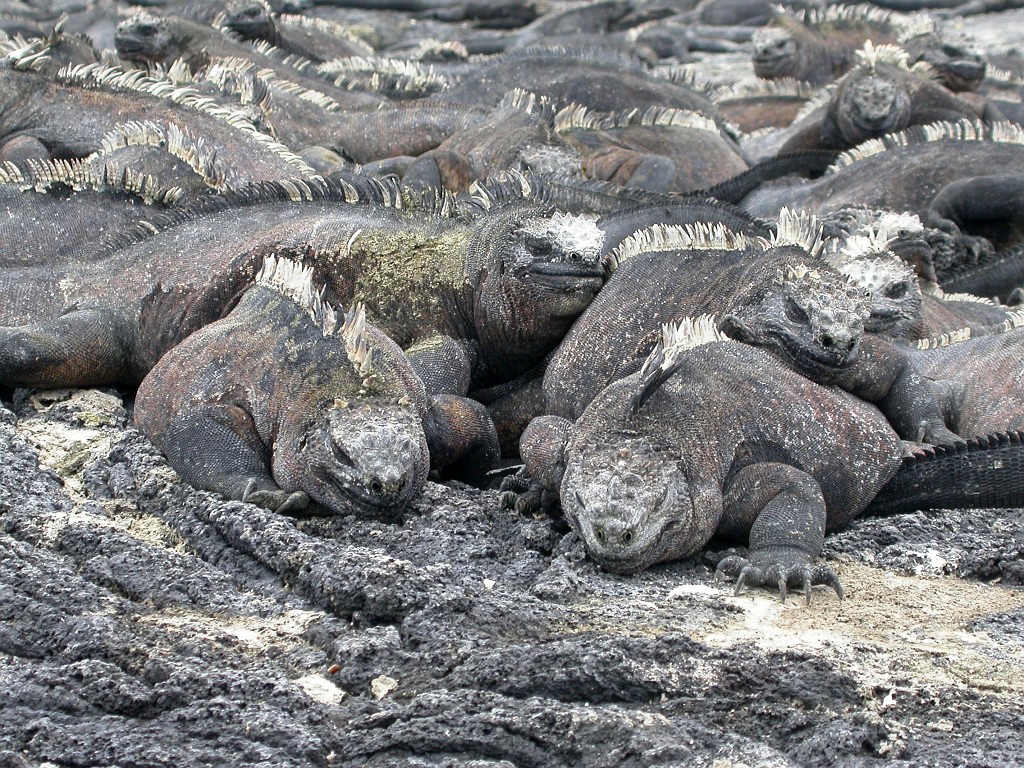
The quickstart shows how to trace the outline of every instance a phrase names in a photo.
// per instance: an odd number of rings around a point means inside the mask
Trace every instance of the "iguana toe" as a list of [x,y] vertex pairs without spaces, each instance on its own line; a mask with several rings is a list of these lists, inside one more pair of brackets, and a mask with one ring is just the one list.
[[778,586],[780,601],[785,602],[791,585],[801,587],[807,605],[811,603],[811,593],[813,585],[824,585],[832,588],[841,600],[844,593],[838,577],[828,566],[809,566],[803,553],[787,550],[772,550],[753,553],[751,559],[733,555],[722,558],[716,569],[716,577],[721,580],[736,576],[734,595],[739,595],[745,586]]

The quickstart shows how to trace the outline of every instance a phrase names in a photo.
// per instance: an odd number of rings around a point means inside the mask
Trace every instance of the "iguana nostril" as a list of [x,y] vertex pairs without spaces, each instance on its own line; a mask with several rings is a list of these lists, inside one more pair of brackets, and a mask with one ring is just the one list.
[[374,479],[370,484],[369,487],[372,492],[376,494],[382,493],[384,489],[383,483],[379,480]]
[[595,537],[600,544],[605,544],[607,537],[603,527],[601,526],[594,526],[594,533]]
[[635,538],[634,533],[632,528],[625,530],[620,536],[620,540],[622,544],[627,546],[631,544]]
[[826,348],[830,348],[834,345],[834,341],[833,337],[829,334],[824,334],[821,338],[821,342],[822,346]]

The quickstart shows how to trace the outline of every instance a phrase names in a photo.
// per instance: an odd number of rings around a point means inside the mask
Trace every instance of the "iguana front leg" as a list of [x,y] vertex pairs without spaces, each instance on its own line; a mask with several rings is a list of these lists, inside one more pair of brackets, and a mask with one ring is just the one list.
[[444,393],[459,395],[466,395],[470,386],[472,374],[472,361],[464,343],[449,336],[437,334],[419,340],[404,350],[414,369],[422,380],[428,396]]
[[514,476],[504,478],[500,487],[502,493],[502,505],[524,515],[540,510],[549,511],[558,504],[560,487],[565,470],[565,449],[574,423],[561,417],[547,415],[532,419],[520,439],[520,454],[524,463],[523,469]]
[[728,556],[718,563],[716,574],[737,577],[735,592],[739,593],[744,586],[778,586],[782,602],[786,599],[789,586],[800,586],[809,605],[812,585],[823,584],[833,587],[841,599],[843,591],[837,575],[828,567],[814,564],[822,548],[826,524],[826,507],[820,486],[812,476],[788,464],[765,462],[749,465],[739,470],[728,480],[724,489],[724,513],[718,532],[727,536],[739,536],[749,531],[748,557]]
[[207,404],[193,410],[179,412],[171,421],[162,442],[164,452],[183,480],[196,487],[220,493],[228,498],[250,503],[277,512],[285,512],[305,508],[309,502],[307,494],[301,491],[288,492],[278,486],[270,471],[271,452],[258,436],[252,417],[246,410],[236,405]]
[[132,332],[125,321],[108,311],[96,309],[75,309],[57,318],[29,325],[0,328],[0,383],[8,386],[49,387],[100,385],[121,382],[133,378]]
[[871,335],[864,336],[858,361],[850,368],[838,374],[832,382],[852,393],[877,405],[899,436],[903,439],[940,445],[956,445],[965,442],[945,425],[941,403],[948,394],[948,388],[924,376],[913,367],[909,351],[898,345]]

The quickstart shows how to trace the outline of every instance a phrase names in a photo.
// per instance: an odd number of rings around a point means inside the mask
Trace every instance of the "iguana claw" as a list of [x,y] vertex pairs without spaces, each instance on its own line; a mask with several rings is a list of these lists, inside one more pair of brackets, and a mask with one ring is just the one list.
[[242,501],[256,505],[277,513],[284,513],[306,508],[310,502],[307,494],[301,491],[287,492],[282,489],[272,490],[263,489],[257,490],[255,480],[250,478],[242,495]]
[[838,577],[828,566],[812,566],[789,557],[789,562],[785,562],[786,550],[775,550],[774,554],[763,552],[755,553],[753,561],[743,557],[734,555],[727,556],[720,561],[716,569],[716,578],[723,580],[735,575],[736,579],[734,595],[739,595],[745,586],[760,586],[777,585],[782,603],[787,599],[789,585],[799,585],[802,589],[806,604],[810,605],[812,586],[820,584],[828,586],[834,589],[841,600],[844,592]]

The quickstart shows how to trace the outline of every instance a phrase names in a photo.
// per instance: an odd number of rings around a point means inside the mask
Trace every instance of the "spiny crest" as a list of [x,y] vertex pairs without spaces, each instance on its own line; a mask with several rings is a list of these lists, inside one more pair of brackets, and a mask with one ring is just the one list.
[[524,174],[514,169],[510,169],[494,175],[483,181],[473,180],[467,191],[468,203],[486,211],[497,205],[512,199],[527,199],[531,197],[533,191],[529,181]]
[[865,2],[864,4],[830,4],[823,8],[810,8],[797,12],[793,12],[782,6],[774,6],[778,13],[792,16],[809,28],[818,28],[838,22],[863,22],[874,25],[891,25],[899,27],[903,26],[902,19],[891,12]]
[[769,247],[776,247],[788,245],[794,245],[802,248],[810,254],[812,258],[817,258],[821,253],[824,247],[823,228],[814,215],[807,211],[794,211],[784,206],[780,211],[777,228],[769,240]]
[[427,95],[450,88],[449,79],[431,69],[411,60],[369,56],[351,56],[323,62],[316,67],[318,72],[331,78],[335,86],[352,90],[387,91],[398,93]]
[[539,115],[549,120],[553,120],[553,105],[551,99],[545,96],[517,87],[506,93],[498,104],[499,108],[519,110],[532,115]]
[[746,235],[734,232],[720,223],[702,223],[686,225],[672,225],[660,224],[637,231],[627,237],[604,258],[604,266],[607,273],[613,272],[625,261],[636,256],[647,253],[676,250],[710,249],[719,250],[743,250],[754,244]]
[[958,330],[932,337],[920,339],[915,343],[918,350],[926,350],[944,347],[970,340],[972,336],[972,330],[969,326]]
[[820,272],[803,263],[788,265],[778,271],[776,282],[781,283],[800,281],[809,278],[813,280],[818,280],[822,276]]
[[184,193],[179,187],[162,187],[154,177],[112,164],[97,163],[95,155],[85,160],[55,160],[49,161],[29,160],[24,167],[8,162],[0,166],[0,184],[12,184],[22,189],[43,192],[55,185],[63,185],[77,191],[86,190],[108,190],[136,195],[147,205],[170,205],[178,201]]
[[718,330],[716,318],[710,314],[703,314],[696,317],[689,317],[683,318],[673,323],[662,324],[662,336],[661,343],[666,361],[675,362],[681,354],[687,350],[710,343],[718,341],[731,341],[730,337]]
[[875,46],[871,40],[867,40],[861,49],[856,52],[858,66],[873,70],[880,64],[889,64],[897,66],[903,69],[909,69],[909,54],[901,46],[886,44]]
[[152,95],[223,121],[233,128],[245,134],[248,139],[259,144],[285,161],[300,175],[311,178],[319,177],[315,171],[289,149],[258,130],[254,124],[239,112],[222,106],[190,87],[178,86],[167,80],[159,80],[140,72],[129,71],[96,63],[64,67],[57,73],[57,80],[65,84],[86,87],[108,88],[117,91],[137,92]]
[[313,289],[312,280],[313,269],[286,257],[269,255],[264,260],[262,267],[255,280],[255,284],[275,291],[295,303],[313,322],[325,337],[333,335],[337,327],[337,316],[333,307],[323,300],[322,293]]
[[360,27],[342,24],[332,20],[300,14],[282,14],[277,17],[277,23],[283,27],[301,27],[318,31],[353,44],[363,49],[364,55],[373,55],[373,49],[363,38],[359,33]]
[[928,293],[936,298],[949,302],[964,302],[977,303],[991,306],[995,306],[995,302],[992,299],[962,292],[955,292],[951,293],[943,291],[939,285],[930,285]]
[[830,239],[827,244],[827,252],[826,259],[831,263],[836,265],[853,260],[874,257],[880,254],[887,254],[891,238],[883,235],[873,228],[868,227],[861,232],[842,238]]
[[889,211],[882,214],[877,221],[876,228],[878,237],[888,240],[897,237],[922,233],[924,229],[922,222],[916,214],[906,211]]
[[222,169],[217,161],[216,152],[211,149],[203,138],[194,136],[174,123],[170,123],[162,125],[147,121],[122,123],[116,126],[102,138],[98,154],[109,154],[119,149],[135,146],[150,146],[162,149],[184,162],[212,189],[223,190],[227,188]]
[[651,72],[653,76],[690,89],[711,99],[717,87],[714,82],[703,77],[700,71],[695,65],[684,64],[658,69]]
[[825,173],[831,174],[860,161],[892,149],[908,147],[912,145],[947,140],[1024,144],[1024,127],[1008,121],[985,124],[980,121],[961,120],[954,122],[938,122],[922,126],[917,126],[881,137],[870,139],[840,155]]
[[771,80],[764,80],[744,81],[717,87],[712,93],[712,99],[718,104],[746,99],[782,97],[788,97],[796,99],[811,99],[821,90],[813,84],[790,77]]
[[294,69],[300,73],[310,73],[317,68],[317,63],[305,57],[285,51],[278,47],[264,40],[243,41],[245,46],[255,52],[287,67]]
[[442,60],[447,61],[466,61],[469,57],[469,52],[465,45],[459,41],[453,40],[440,40],[436,38],[427,38],[419,41],[415,48],[409,54],[410,58],[417,61],[431,60],[436,61]]
[[642,109],[637,108],[611,113],[601,113],[590,110],[584,106],[573,104],[560,110],[556,117],[556,131],[577,129],[586,130],[609,130],[633,126],[652,127],[672,127],[689,128],[718,133],[718,126],[713,119],[699,112],[694,111],[655,106]]
[[0,65],[16,71],[38,71],[48,59],[49,48],[44,40],[38,38],[28,42],[18,36],[7,41],[0,43]]
[[371,346],[366,326],[366,317],[365,308],[362,303],[357,303],[348,310],[340,330],[340,334],[344,341],[347,355],[358,374],[362,377],[364,386],[368,384],[370,379],[374,372],[373,361],[373,350]]

